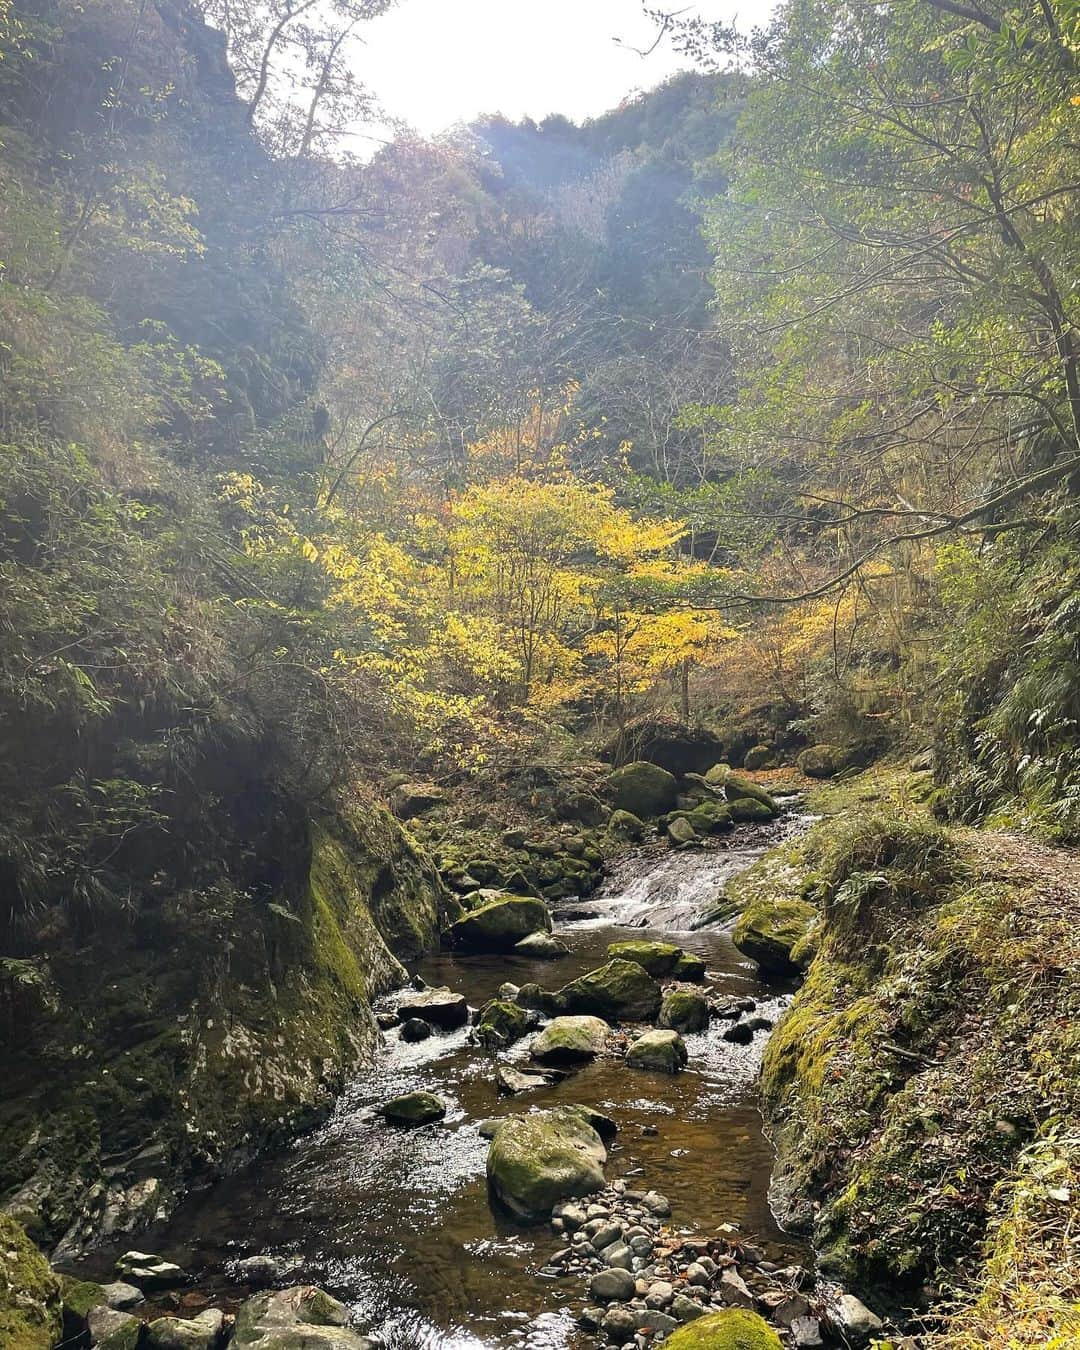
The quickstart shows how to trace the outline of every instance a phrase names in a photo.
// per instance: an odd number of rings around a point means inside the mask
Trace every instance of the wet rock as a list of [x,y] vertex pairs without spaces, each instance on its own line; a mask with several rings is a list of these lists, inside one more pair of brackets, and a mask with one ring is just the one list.
[[772,1019],[762,1016],[756,1016],[747,1020],[746,1024],[753,1033],[764,1030],[771,1030],[774,1024]]
[[705,1311],[700,1303],[684,1294],[679,1293],[675,1295],[670,1306],[670,1312],[679,1322],[684,1323],[702,1317]]
[[374,1342],[348,1327],[348,1311],[344,1305],[321,1290],[312,1286],[300,1286],[281,1291],[257,1295],[243,1304],[238,1312],[230,1350],[373,1350]]
[[723,1302],[729,1306],[747,1308],[753,1308],[755,1304],[755,1297],[742,1277],[735,1268],[731,1267],[722,1270],[717,1290]]
[[590,1292],[593,1297],[605,1303],[632,1298],[635,1294],[635,1279],[628,1271],[617,1268],[610,1268],[595,1273],[590,1282]]
[[559,1002],[567,1013],[590,1014],[609,1020],[653,1021],[659,1010],[663,995],[659,986],[636,962],[615,959],[567,984],[559,992]]
[[145,1350],[213,1350],[221,1338],[224,1322],[223,1313],[217,1309],[209,1309],[189,1319],[165,1317],[148,1322],[144,1335]]
[[488,1118],[478,1122],[477,1131],[481,1138],[489,1140],[493,1138],[499,1127],[502,1123],[502,1118]]
[[553,1072],[540,1070],[521,1070],[505,1065],[498,1065],[495,1071],[496,1086],[500,1094],[513,1095],[550,1086],[562,1076]]
[[741,1022],[737,1022],[722,1033],[722,1038],[726,1041],[737,1044],[749,1044],[753,1039],[753,1033],[747,1024]]
[[581,791],[569,794],[556,804],[556,814],[560,820],[576,822],[591,827],[602,825],[608,814],[607,809],[593,793]]
[[620,1241],[610,1245],[601,1252],[601,1258],[609,1268],[619,1268],[629,1271],[633,1270],[633,1254],[628,1246]]
[[420,1126],[443,1119],[446,1114],[446,1104],[440,1097],[425,1091],[416,1091],[391,1099],[377,1108],[378,1112],[389,1124],[408,1128]]
[[432,1035],[432,1028],[429,1023],[418,1017],[411,1017],[402,1023],[399,1035],[401,1040],[407,1043],[417,1043],[426,1039]]
[[737,1003],[715,1004],[713,1010],[716,1017],[723,1020],[738,1020],[742,1014],[742,1010]]
[[639,965],[653,978],[663,978],[671,975],[683,953],[677,945],[672,943],[641,939],[616,942],[609,945],[607,951],[608,958],[634,962]]
[[549,1216],[555,1204],[602,1190],[604,1183],[603,1167],[607,1156],[603,1141],[578,1113],[565,1107],[505,1119],[496,1133],[488,1152],[487,1173],[490,1191],[500,1203],[521,1218],[535,1220]]
[[707,1287],[710,1282],[710,1278],[709,1273],[704,1266],[697,1262],[692,1262],[687,1268],[685,1274],[687,1284],[693,1286],[698,1286]]
[[593,1246],[598,1251],[602,1251],[607,1247],[621,1240],[623,1235],[623,1230],[621,1224],[601,1221],[601,1227],[597,1229],[590,1235]]
[[554,1207],[552,1213],[554,1218],[560,1219],[567,1231],[574,1232],[586,1223],[586,1213],[584,1207],[573,1202],[565,1202]]
[[530,1054],[533,1059],[544,1064],[564,1065],[581,1063],[593,1058],[603,1050],[610,1029],[606,1022],[595,1016],[560,1016],[552,1020],[535,1038],[530,1048]]
[[759,1297],[759,1304],[773,1321],[781,1325],[790,1327],[796,1319],[808,1316],[810,1311],[809,1301],[803,1294],[781,1289],[769,1291]]
[[[614,1140],[618,1132],[618,1125],[611,1117],[591,1106],[584,1104],[572,1104],[566,1108],[575,1111],[598,1133],[606,1145]],[[618,1188],[619,1183],[615,1183],[615,1188]]]
[[651,1309],[661,1309],[669,1307],[674,1297],[674,1289],[672,1284],[666,1281],[658,1281],[649,1285],[646,1297],[646,1306]]
[[674,775],[659,767],[644,761],[634,761],[608,775],[607,788],[616,808],[626,811],[640,818],[656,817],[674,808],[678,790]]
[[604,1332],[609,1339],[617,1344],[623,1344],[633,1339],[638,1327],[638,1318],[631,1309],[619,1306],[609,1308],[602,1320],[600,1329]]
[[527,982],[519,988],[514,1001],[527,1010],[538,1012],[546,1016],[555,1017],[564,1011],[558,995],[551,991],[543,989],[540,985],[534,982]]
[[520,988],[520,986],[508,981],[500,985],[498,992],[499,999],[515,1000]]
[[231,1273],[248,1285],[256,1289],[268,1288],[285,1280],[298,1263],[292,1260],[267,1254],[260,1254],[236,1261],[231,1267]]
[[[778,815],[780,808],[774,798],[764,789],[744,775],[739,775],[728,770],[720,784],[729,803],[754,801],[767,808],[771,817]],[[713,782],[713,771],[706,775],[706,781]]]
[[803,970],[813,953],[806,939],[816,916],[816,909],[805,901],[795,898],[774,898],[754,902],[744,910],[732,932],[732,941],[739,951],[757,963],[763,976],[789,976]]
[[784,1350],[779,1337],[758,1314],[745,1309],[728,1309],[704,1316],[700,1316],[689,1325],[674,1331],[666,1344],[674,1350]]
[[450,926],[450,940],[456,946],[465,950],[505,952],[512,951],[517,943],[531,934],[542,930],[550,932],[552,923],[550,914],[544,902],[533,897],[509,895],[483,905],[471,911]]
[[705,980],[706,974],[706,964],[703,959],[691,953],[682,951],[672,972],[672,978],[681,981],[692,983],[699,983]]
[[606,1310],[599,1306],[588,1306],[582,1310],[577,1319],[580,1326],[588,1330],[599,1330]]
[[515,945],[514,953],[534,959],[551,960],[560,959],[570,954],[568,946],[550,933],[541,931],[529,935]]
[[650,1190],[641,1197],[641,1205],[651,1214],[659,1218],[669,1217],[671,1213],[671,1207],[667,1197],[654,1190]]
[[90,1343],[94,1350],[134,1350],[141,1339],[143,1323],[130,1313],[103,1305],[91,1309],[87,1316]]
[[102,1294],[106,1305],[111,1308],[121,1310],[126,1310],[136,1306],[145,1301],[142,1291],[133,1285],[122,1281],[114,1281],[101,1286]]
[[398,1011],[400,1018],[404,1021],[415,1018],[420,1019],[444,1029],[453,1029],[466,1025],[469,1015],[468,1006],[465,996],[446,987],[439,987],[411,993],[399,1002]]
[[376,1014],[376,1022],[380,1030],[385,1031],[389,1031],[398,1025],[400,1021],[400,1015],[395,1011],[383,1011]]
[[699,837],[693,826],[685,817],[677,817],[667,825],[666,832],[669,839],[674,845],[683,845],[695,842]]
[[834,1333],[852,1346],[863,1346],[882,1328],[882,1321],[854,1295],[845,1292],[826,1308],[826,1323]]
[[731,802],[729,806],[730,818],[736,823],[756,823],[765,824],[773,819],[774,813],[762,803],[750,798],[741,798]]
[[478,1033],[482,1039],[499,1044],[509,1044],[523,1036],[528,1029],[528,1018],[525,1010],[516,1004],[505,1000],[495,999],[485,1004],[476,1015],[475,1024]]
[[688,1056],[685,1044],[677,1031],[668,1029],[648,1031],[634,1041],[627,1052],[626,1061],[630,1067],[653,1072],[676,1073],[686,1065]]
[[819,1320],[811,1316],[802,1316],[794,1319],[790,1328],[794,1338],[795,1346],[800,1350],[816,1350],[824,1344]]
[[764,744],[758,744],[747,750],[743,757],[743,767],[749,771],[774,767],[776,763],[772,747]]
[[708,1027],[710,1012],[708,1001],[702,994],[688,990],[674,990],[664,996],[658,1019],[661,1028],[690,1033],[701,1031]]
[[680,1324],[674,1317],[659,1311],[649,1311],[637,1314],[639,1329],[649,1331],[653,1334],[662,1334],[666,1336],[677,1330]]
[[178,1287],[186,1283],[188,1278],[185,1272],[178,1266],[152,1254],[130,1251],[123,1254],[116,1262],[115,1269],[117,1275],[137,1285],[143,1290],[160,1290]]

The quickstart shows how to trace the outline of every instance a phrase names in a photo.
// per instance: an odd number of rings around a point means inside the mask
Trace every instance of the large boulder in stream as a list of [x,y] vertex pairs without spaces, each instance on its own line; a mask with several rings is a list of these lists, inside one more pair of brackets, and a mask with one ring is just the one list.
[[608,945],[607,954],[609,958],[634,962],[639,965],[653,978],[664,978],[672,975],[682,954],[682,949],[673,943],[643,939],[616,942]]
[[237,1314],[230,1350],[373,1350],[375,1343],[348,1326],[348,1308],[315,1286],[299,1286],[276,1292],[259,1294],[243,1304]]
[[710,1016],[710,1006],[704,995],[694,990],[676,989],[665,995],[658,1018],[660,1027],[680,1032],[693,1033],[707,1029]]
[[564,986],[558,993],[559,1004],[567,1013],[595,1015],[609,1021],[652,1021],[658,1013],[662,999],[661,988],[636,961],[613,959],[601,967],[589,972]]
[[643,1070],[673,1074],[684,1068],[688,1060],[686,1046],[677,1031],[669,1029],[647,1031],[634,1042],[627,1051],[626,1062],[631,1067]]
[[769,810],[771,817],[780,814],[780,807],[771,795],[747,776],[735,773],[725,764],[717,764],[705,776],[705,782],[714,787],[722,789],[724,795],[728,802],[751,800],[759,802]]
[[809,931],[816,917],[816,911],[811,904],[796,898],[774,898],[751,903],[742,913],[732,932],[732,941],[740,952],[756,962],[763,977],[782,977],[794,975],[805,969],[813,955],[812,945],[808,940]]
[[552,927],[551,916],[544,902],[534,897],[507,895],[491,901],[465,914],[450,926],[450,938],[455,946],[472,951],[511,952],[521,940],[538,931],[550,932]]
[[596,1057],[603,1049],[610,1029],[605,1021],[595,1016],[560,1016],[553,1019],[535,1038],[530,1048],[530,1057],[541,1064],[555,1066],[580,1064]]
[[616,770],[607,777],[607,786],[616,808],[641,818],[657,817],[674,808],[678,791],[676,779],[671,773],[645,761],[634,761]]
[[741,1308],[730,1308],[722,1311],[694,1318],[673,1332],[665,1342],[669,1350],[784,1350],[778,1335],[756,1312]]
[[489,1045],[507,1045],[523,1036],[530,1027],[530,1018],[527,1012],[517,1004],[503,999],[494,999],[485,1004],[477,1013],[474,1024],[480,1040]]
[[397,1010],[400,1021],[404,1023],[415,1018],[444,1029],[453,1029],[466,1025],[470,1016],[465,996],[446,987],[438,987],[408,993],[398,1004]]
[[560,1107],[547,1111],[509,1117],[500,1124],[491,1143],[486,1164],[490,1192],[494,1199],[520,1219],[534,1222],[549,1217],[553,1207],[562,1201],[580,1197],[599,1191],[606,1185],[603,1168],[608,1154],[600,1136],[581,1113],[572,1107]]
[[424,1091],[415,1091],[389,1100],[377,1108],[378,1113],[390,1124],[406,1128],[411,1128],[435,1122],[444,1118],[446,1114],[446,1103],[434,1094]]

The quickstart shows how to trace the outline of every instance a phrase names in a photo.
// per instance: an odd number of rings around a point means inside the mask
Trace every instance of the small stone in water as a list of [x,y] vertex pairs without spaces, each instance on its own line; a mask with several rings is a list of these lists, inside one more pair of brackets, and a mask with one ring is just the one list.
[[665,1217],[671,1214],[670,1204],[667,1198],[658,1192],[649,1190],[642,1198],[642,1203],[649,1212],[656,1216]]
[[623,1228],[617,1223],[606,1223],[601,1227],[593,1232],[591,1240],[596,1250],[601,1251],[619,1241],[623,1235]]
[[633,1338],[637,1330],[637,1316],[629,1309],[615,1306],[609,1309],[601,1322],[601,1330],[605,1332],[609,1338],[618,1344],[622,1344]]
[[753,1033],[748,1024],[737,1022],[722,1033],[722,1038],[726,1041],[738,1044],[749,1044],[753,1038]]
[[608,1219],[610,1216],[610,1209],[606,1206],[598,1204],[591,1204],[587,1207],[586,1216],[589,1220],[600,1219]]
[[579,1324],[588,1329],[592,1330],[599,1329],[605,1313],[603,1307],[590,1306],[583,1309],[579,1315],[578,1320]]
[[401,1040],[407,1043],[415,1043],[431,1037],[432,1029],[429,1023],[419,1018],[408,1018],[401,1026],[400,1036]]

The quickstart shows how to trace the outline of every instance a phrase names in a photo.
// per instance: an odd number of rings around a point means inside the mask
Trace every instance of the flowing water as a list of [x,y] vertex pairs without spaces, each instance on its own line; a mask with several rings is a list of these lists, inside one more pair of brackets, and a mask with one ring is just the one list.
[[[617,1119],[620,1134],[610,1153],[607,1175],[669,1196],[675,1228],[704,1232],[725,1221],[737,1223],[782,1261],[802,1254],[800,1245],[777,1229],[766,1200],[772,1156],[757,1112],[755,1082],[765,1035],[744,1048],[722,1040],[723,1022],[714,1022],[709,1031],[686,1037],[690,1066],[675,1077],[634,1072],[617,1059],[600,1059],[555,1085],[512,1098],[497,1095],[490,1054],[469,1042],[466,1028],[408,1046],[390,1031],[375,1070],[357,1079],[323,1129],[184,1202],[169,1223],[146,1235],[147,1248],[179,1262],[198,1277],[201,1289],[227,1299],[244,1293],[229,1276],[229,1261],[257,1252],[294,1257],[299,1279],[321,1284],[355,1308],[358,1324],[378,1334],[389,1347],[527,1347],[560,1350],[576,1342],[575,1314],[586,1301],[584,1287],[538,1274],[560,1242],[546,1225],[524,1229],[494,1216],[486,1200],[486,1144],[476,1129],[483,1118],[564,1102],[588,1102]],[[788,995],[763,988],[724,930],[690,931],[694,920],[714,902],[722,883],[800,822],[791,816],[777,828],[743,827],[715,849],[621,859],[599,893],[556,915],[556,930],[571,947],[571,956],[557,962],[533,962],[513,956],[433,955],[418,966],[425,981],[463,991],[473,1007],[484,1003],[506,980],[555,987],[604,962],[608,943],[632,936],[669,937],[707,961],[709,984],[719,996],[753,997],[762,1015],[776,1017]],[[444,1123],[414,1131],[397,1131],[372,1118],[372,1106],[392,1096],[421,1087],[441,1095],[450,1107]],[[527,1060],[527,1041],[503,1053],[510,1062]]]

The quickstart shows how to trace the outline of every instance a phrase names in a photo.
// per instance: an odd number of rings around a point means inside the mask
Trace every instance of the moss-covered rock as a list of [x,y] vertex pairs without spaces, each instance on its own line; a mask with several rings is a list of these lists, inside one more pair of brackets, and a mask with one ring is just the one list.
[[674,808],[678,790],[675,777],[664,769],[644,761],[635,761],[616,770],[608,776],[607,786],[616,807],[641,818],[657,817]]
[[62,1328],[60,1284],[44,1257],[19,1225],[9,1216],[0,1211],[0,1344],[7,1350],[49,1350],[60,1338]]
[[490,902],[464,915],[450,926],[450,939],[455,946],[474,951],[509,952],[524,938],[537,931],[551,931],[552,925],[551,916],[544,902],[533,897],[508,895]]
[[525,1010],[516,1004],[502,999],[488,1001],[478,1012],[474,1024],[482,1038],[500,1044],[509,1044],[525,1034],[529,1026],[529,1019]]
[[688,1057],[686,1046],[677,1031],[672,1029],[662,1029],[646,1032],[635,1040],[627,1050],[626,1063],[636,1069],[673,1074],[685,1067]]
[[623,809],[617,809],[611,813],[607,823],[607,832],[616,838],[632,841],[640,841],[644,836],[646,827],[640,817],[630,811]]
[[832,778],[850,765],[850,754],[842,747],[826,744],[819,744],[803,750],[797,758],[797,766],[806,776],[819,779]]
[[557,1066],[579,1064],[595,1057],[603,1050],[610,1029],[606,1022],[596,1016],[557,1016],[536,1035],[530,1048],[530,1056],[539,1063]]
[[348,1308],[325,1292],[312,1286],[299,1286],[290,1289],[256,1295],[243,1304],[237,1314],[231,1346],[234,1350],[368,1350],[369,1342],[357,1332],[348,1327]]
[[666,827],[666,833],[671,843],[678,846],[691,844],[699,838],[691,822],[684,816],[675,816]]
[[804,969],[813,953],[806,941],[817,914],[814,906],[805,901],[791,898],[757,900],[745,909],[733,929],[732,940],[739,951],[756,962],[764,976],[788,976]]
[[144,1350],[215,1350],[221,1340],[223,1327],[223,1315],[219,1309],[209,1309],[190,1317],[159,1317],[147,1323],[144,1333]]
[[615,959],[563,986],[558,995],[561,1007],[570,1014],[593,1014],[606,1020],[651,1021],[659,1011],[662,995],[660,987],[637,962]]
[[96,1350],[136,1350],[143,1338],[143,1323],[132,1314],[102,1306],[91,1308],[87,1319],[90,1341]]
[[707,970],[705,961],[695,954],[682,951],[672,973],[672,978],[679,981],[691,983],[699,983],[705,980]]
[[710,799],[701,802],[688,812],[685,818],[697,833],[704,835],[724,833],[732,828],[734,820],[732,808]]
[[578,791],[569,794],[556,803],[556,814],[561,820],[578,822],[587,826],[594,827],[601,825],[607,817],[607,808],[592,792]]
[[530,935],[514,945],[514,953],[531,959],[550,960],[560,959],[570,954],[568,946],[549,932],[537,932]]
[[779,805],[771,795],[747,776],[733,772],[729,767],[717,765],[706,776],[706,781],[717,787],[722,788],[725,798],[730,802],[748,799],[756,801],[767,807],[772,815],[779,815]]
[[388,1123],[407,1128],[433,1123],[444,1118],[446,1114],[446,1103],[434,1094],[424,1091],[415,1091],[392,1099],[384,1103],[378,1108],[378,1112]]
[[775,755],[773,750],[769,745],[760,744],[751,747],[743,757],[743,767],[750,772],[775,766]]
[[609,958],[635,962],[651,976],[660,979],[672,975],[682,954],[682,949],[672,943],[642,939],[617,942],[608,945],[607,954]]
[[756,1312],[733,1308],[697,1318],[680,1327],[669,1336],[666,1345],[673,1350],[784,1350],[778,1335]]
[[744,797],[732,800],[729,808],[731,820],[737,823],[767,823],[774,818],[775,812],[763,803],[752,798]]
[[709,1004],[705,997],[696,991],[677,989],[665,994],[661,1007],[658,1020],[660,1027],[688,1033],[702,1031],[708,1026],[710,1013]]
[[596,1192],[605,1186],[604,1170],[607,1154],[601,1137],[574,1108],[556,1108],[549,1111],[509,1117],[499,1126],[488,1150],[487,1173],[490,1191],[495,1200],[521,1219],[532,1221],[547,1218],[555,1204]]

